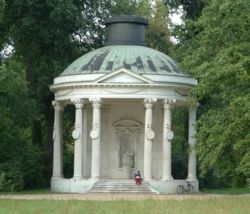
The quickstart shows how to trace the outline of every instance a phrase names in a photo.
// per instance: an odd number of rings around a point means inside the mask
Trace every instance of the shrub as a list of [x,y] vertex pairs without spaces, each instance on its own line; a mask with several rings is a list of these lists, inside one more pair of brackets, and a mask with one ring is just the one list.
[[20,169],[20,163],[15,162],[11,162],[7,164],[6,163],[0,165],[0,191],[19,191],[23,189],[24,185],[23,174],[21,170]]

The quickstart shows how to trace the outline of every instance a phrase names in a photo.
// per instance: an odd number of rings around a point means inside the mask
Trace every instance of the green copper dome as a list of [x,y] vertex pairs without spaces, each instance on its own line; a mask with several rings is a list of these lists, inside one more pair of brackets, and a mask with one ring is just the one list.
[[72,75],[89,74],[103,73],[103,74],[112,72],[121,68],[124,68],[138,74],[155,74],[176,75],[187,76],[181,72],[174,60],[168,56],[156,50],[146,47],[142,46],[128,45],[112,45],[110,46],[106,46],[102,48],[97,49],[86,54],[76,60],[64,70],[64,71],[60,76]]

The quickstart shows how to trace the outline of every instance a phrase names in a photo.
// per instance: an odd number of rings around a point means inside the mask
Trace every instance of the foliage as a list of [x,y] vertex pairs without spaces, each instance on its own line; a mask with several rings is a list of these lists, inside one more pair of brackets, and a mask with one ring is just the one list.
[[164,0],[165,3],[172,9],[176,10],[181,7],[182,7],[185,13],[185,15],[184,13],[185,18],[195,20],[201,15],[202,10],[209,0]]
[[141,0],[138,4],[137,14],[146,17],[149,21],[149,25],[146,30],[146,35],[147,45],[151,48],[156,49],[166,54],[170,54],[170,50],[172,46],[172,44],[170,40],[170,32],[169,27],[171,23],[169,16],[169,11],[167,7],[165,6],[161,0],[157,0],[155,1],[155,5],[151,6],[148,0]]
[[146,29],[146,39],[147,45],[151,48],[153,48],[165,53],[165,54],[169,54],[172,47],[172,43],[170,41],[170,32],[169,27],[171,24],[169,17],[169,12],[168,7],[165,6],[162,0],[156,0],[154,5],[150,0],[140,0],[136,1],[132,0],[127,0],[123,1],[117,1],[114,6],[111,10],[111,15],[135,15],[144,17],[148,19],[149,23]]
[[24,185],[23,173],[21,170],[20,162],[16,161],[14,162],[9,162],[2,164],[0,164],[1,175],[0,186],[0,191],[19,191],[23,189]]
[[200,104],[199,112],[200,116],[197,125],[198,132],[197,137],[198,142],[197,146],[197,150],[200,160],[200,165],[201,175],[204,176],[212,169],[216,176],[227,185],[243,185],[246,178],[250,176],[250,169],[249,165],[250,157],[250,135],[248,134],[250,129],[250,77],[249,73],[250,69],[250,62],[249,58],[250,52],[250,40],[247,29],[250,29],[250,7],[248,2],[244,0],[236,1],[228,0],[224,2],[217,0],[213,0],[204,10],[202,16],[195,22],[188,21],[187,30],[194,35],[186,40],[179,49],[179,56],[185,69],[190,71],[193,76],[199,80],[199,85],[192,91],[191,96],[196,96]]
[[187,108],[183,107],[180,107],[173,109],[172,117],[173,123],[172,127],[174,134],[174,138],[172,142],[172,170],[172,174],[175,179],[186,179],[188,168],[187,170],[188,156],[188,148],[189,148],[187,140],[188,138],[188,115]]
[[24,186],[29,187],[43,184],[42,174],[41,155],[40,149],[35,145],[31,145],[31,131],[30,126],[32,115],[34,114],[33,109],[35,109],[34,101],[28,98],[28,91],[23,66],[13,58],[10,58],[4,62],[0,68],[0,110],[1,114],[0,121],[0,162],[1,184],[3,191],[21,190]]
[[[35,113],[30,116],[31,122],[28,130],[32,140],[31,144],[37,143],[44,147],[44,162],[46,179],[50,179],[51,175],[52,148],[53,142],[52,138],[53,126],[53,110],[50,103],[53,99],[53,95],[50,91],[48,86],[52,83],[53,78],[63,71],[71,62],[84,53],[92,49],[100,46],[103,42],[103,26],[100,24],[109,13],[110,0],[94,1],[85,0],[73,1],[74,0],[63,1],[37,0],[33,1],[19,0],[8,0],[6,3],[2,21],[0,27],[1,32],[0,43],[1,48],[11,45],[14,49],[13,55],[18,63],[22,64],[27,85],[27,96],[32,99],[35,105]],[[28,106],[26,110],[32,109],[32,106]]]
[[114,1],[112,2],[112,6],[110,10],[110,12],[112,16],[125,15],[134,15],[136,14],[137,6],[137,1],[135,0],[123,0],[121,1]]
[[72,178],[73,174],[73,170],[74,166],[73,167],[74,155],[74,141],[72,137],[72,133],[74,126],[74,118],[75,110],[74,106],[67,106],[64,110],[64,135],[63,154],[63,168],[64,176],[67,178]]

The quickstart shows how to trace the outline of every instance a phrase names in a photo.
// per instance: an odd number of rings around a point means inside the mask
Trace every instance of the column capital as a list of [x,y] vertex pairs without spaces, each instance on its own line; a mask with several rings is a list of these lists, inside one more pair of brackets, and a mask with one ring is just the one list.
[[61,102],[57,101],[53,100],[55,101],[52,101],[52,106],[54,107],[55,111],[63,111],[64,107],[64,106]]
[[71,103],[72,101],[77,109],[82,108],[83,108],[84,104],[85,104],[84,99],[80,98],[73,98],[72,100],[71,98]]
[[152,108],[153,104],[156,103],[157,99],[158,98],[145,98],[144,100],[144,104],[145,108],[148,108],[146,109],[151,108]]
[[93,104],[91,105],[95,108],[100,108],[101,104],[101,98],[99,97],[92,97],[94,98],[89,98],[89,101]]
[[163,108],[171,108],[172,107],[175,102],[176,104],[176,99],[168,98],[167,98],[163,100]]

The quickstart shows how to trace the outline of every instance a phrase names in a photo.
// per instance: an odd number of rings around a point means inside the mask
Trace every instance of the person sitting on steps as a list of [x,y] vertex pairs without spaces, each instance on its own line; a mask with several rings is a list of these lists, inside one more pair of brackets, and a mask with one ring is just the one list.
[[141,185],[142,180],[139,169],[134,175],[134,177],[136,185]]

